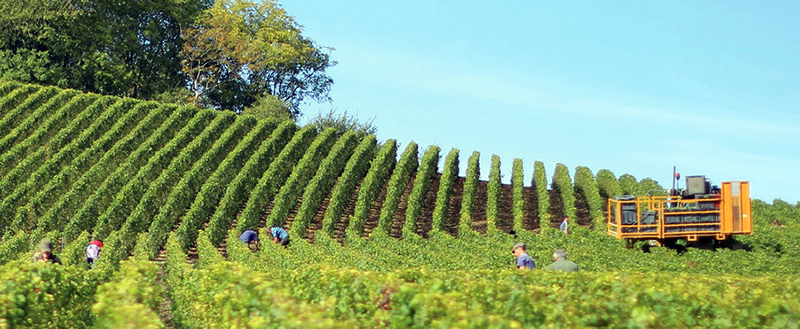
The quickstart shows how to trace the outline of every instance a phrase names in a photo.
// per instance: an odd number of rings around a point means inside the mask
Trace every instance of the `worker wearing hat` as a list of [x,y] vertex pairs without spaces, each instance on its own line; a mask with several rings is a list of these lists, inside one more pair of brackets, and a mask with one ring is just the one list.
[[62,264],[60,258],[52,253],[52,242],[48,239],[43,239],[40,244],[40,251],[34,254],[32,261],[37,262],[45,262]]
[[516,265],[518,269],[523,270],[530,270],[535,268],[535,264],[533,260],[529,256],[526,251],[526,247],[524,243],[520,242],[516,242],[512,248],[512,252],[516,258]]

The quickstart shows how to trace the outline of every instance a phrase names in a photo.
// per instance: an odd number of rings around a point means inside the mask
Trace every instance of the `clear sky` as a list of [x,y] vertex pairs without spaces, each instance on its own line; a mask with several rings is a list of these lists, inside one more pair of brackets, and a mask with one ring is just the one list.
[[512,159],[523,158],[526,184],[530,184],[534,160],[544,161],[549,176],[557,162],[568,166],[572,175],[577,165],[588,166],[594,172],[607,167],[618,176],[625,173],[654,179],[669,187],[673,164],[682,175],[704,174],[715,183],[725,180],[750,180],[752,197],[771,202],[775,197],[794,203],[800,200],[800,23],[800,1],[421,1],[340,1],[284,0],[280,4],[306,28],[304,34],[319,44],[335,48],[331,57],[339,63],[328,72],[335,82],[330,95],[334,103],[307,106],[306,119],[330,107],[348,111],[364,121],[374,117],[379,139],[397,138],[403,148],[412,139],[424,148],[433,143],[442,147],[444,156],[452,147],[461,150],[462,173],[472,150],[481,152],[482,177],[488,174],[491,153],[501,156],[505,182],[509,180]]

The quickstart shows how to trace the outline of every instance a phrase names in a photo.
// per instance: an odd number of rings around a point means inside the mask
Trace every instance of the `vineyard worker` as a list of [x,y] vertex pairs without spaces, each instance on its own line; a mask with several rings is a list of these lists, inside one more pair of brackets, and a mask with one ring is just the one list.
[[560,230],[566,234],[568,234],[568,219],[569,219],[566,215],[559,227]]
[[290,240],[289,238],[289,234],[286,230],[281,227],[277,226],[274,226],[270,228],[270,233],[273,239],[273,242],[277,244],[278,243],[285,247],[289,244]]
[[567,253],[561,249],[556,249],[553,255],[555,261],[551,264],[547,266],[547,270],[563,271],[568,272],[576,272],[580,270],[577,264],[571,261],[567,260]]
[[43,239],[40,244],[40,251],[34,254],[32,261],[35,262],[42,262],[55,263],[62,264],[60,258],[52,253],[52,242],[48,239]]
[[248,246],[253,242],[255,243],[255,247],[258,248],[258,239],[257,232],[256,232],[252,230],[246,230],[240,235],[239,239],[244,243],[249,245]]
[[100,250],[103,246],[103,241],[98,239],[91,242],[87,247],[85,252],[88,264],[93,268],[94,262],[98,259]]
[[516,265],[518,269],[523,270],[530,270],[535,268],[535,262],[530,258],[526,252],[526,248],[525,244],[521,242],[516,242],[512,248],[512,252],[516,258]]

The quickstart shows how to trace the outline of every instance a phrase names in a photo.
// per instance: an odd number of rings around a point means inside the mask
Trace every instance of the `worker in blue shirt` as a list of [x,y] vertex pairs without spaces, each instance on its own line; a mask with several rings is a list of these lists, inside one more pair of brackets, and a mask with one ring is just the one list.
[[535,264],[533,260],[529,256],[526,251],[526,247],[524,243],[518,241],[512,248],[512,252],[516,258],[516,267],[520,270],[531,270],[535,268]]
[[269,229],[269,232],[273,239],[273,242],[277,244],[278,243],[285,247],[289,245],[290,241],[289,237],[289,233],[284,229],[278,226],[274,226]]
[[243,243],[248,244],[249,247],[251,243],[254,243],[257,250],[258,248],[258,239],[257,232],[256,232],[252,230],[245,230],[240,236],[239,238]]

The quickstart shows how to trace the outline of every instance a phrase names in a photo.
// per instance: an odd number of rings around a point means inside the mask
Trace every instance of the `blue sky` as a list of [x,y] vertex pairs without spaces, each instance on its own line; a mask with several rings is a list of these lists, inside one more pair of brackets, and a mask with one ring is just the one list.
[[285,9],[305,28],[304,34],[321,45],[333,47],[332,58],[339,63],[328,72],[333,79],[332,104],[309,104],[305,111],[307,119],[331,107],[350,112],[365,121],[374,118],[380,139],[396,138],[403,146],[413,140],[422,146],[439,145],[445,154],[452,148],[460,149],[462,168],[473,150],[481,151],[481,171],[487,176],[491,153],[501,156],[505,182],[509,179],[512,159],[523,158],[526,184],[530,183],[534,160],[544,161],[550,176],[556,163],[568,165],[572,174],[576,165],[588,166],[594,172],[607,167],[618,176],[627,172],[638,178],[649,177],[669,186],[673,164],[683,175],[704,174],[716,183],[725,180],[750,180],[752,197],[770,201],[776,197],[793,203],[800,200],[800,75],[800,1],[606,1],[576,2],[536,1],[281,1]]

